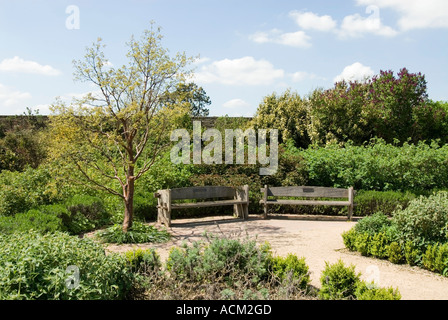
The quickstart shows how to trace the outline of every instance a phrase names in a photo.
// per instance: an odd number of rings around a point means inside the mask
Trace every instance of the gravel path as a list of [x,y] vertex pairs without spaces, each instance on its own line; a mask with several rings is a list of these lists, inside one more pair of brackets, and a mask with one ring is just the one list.
[[311,272],[312,285],[320,288],[320,276],[326,261],[332,263],[342,259],[347,266],[351,264],[355,265],[356,271],[362,274],[361,278],[369,281],[374,280],[379,286],[398,288],[402,296],[402,300],[448,300],[448,278],[419,268],[406,265],[395,265],[388,261],[365,257],[347,250],[343,243],[341,233],[353,227],[356,222],[350,222],[340,219],[315,220],[322,217],[308,217],[314,220],[284,216],[277,216],[264,220],[252,215],[249,220],[244,221],[230,217],[213,217],[207,218],[174,220],[170,231],[173,235],[173,239],[169,243],[159,244],[123,245],[108,245],[108,251],[125,251],[137,247],[149,247],[156,248],[162,259],[167,259],[169,248],[203,238],[204,231],[215,234],[222,234],[228,237],[255,238],[261,243],[267,240],[271,245],[274,254],[283,256],[292,253],[305,258]]

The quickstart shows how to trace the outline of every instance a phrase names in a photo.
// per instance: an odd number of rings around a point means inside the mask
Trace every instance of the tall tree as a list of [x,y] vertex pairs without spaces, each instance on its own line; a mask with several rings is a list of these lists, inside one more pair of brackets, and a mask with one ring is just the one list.
[[180,105],[171,103],[165,98],[192,74],[186,67],[194,60],[180,53],[171,58],[167,49],[162,47],[160,29],[151,24],[150,30],[145,30],[139,42],[132,37],[128,45],[127,64],[119,68],[112,67],[104,55],[101,39],[87,50],[84,60],[74,61],[76,79],[93,84],[98,90],[68,105],[59,102],[53,105],[53,115],[49,118],[53,144],[52,155],[65,160],[79,170],[79,181],[106,191],[121,198],[124,204],[123,232],[127,232],[132,226],[135,183],[153,164],[158,156],[169,144],[170,127],[174,125],[177,116],[182,116],[189,111],[185,103]]
[[195,117],[208,116],[210,111],[206,107],[211,104],[210,98],[206,93],[204,89],[196,84],[191,82],[192,83],[180,83],[177,87],[175,92],[168,98],[170,102],[175,103],[185,103],[189,104],[190,112],[190,116]]

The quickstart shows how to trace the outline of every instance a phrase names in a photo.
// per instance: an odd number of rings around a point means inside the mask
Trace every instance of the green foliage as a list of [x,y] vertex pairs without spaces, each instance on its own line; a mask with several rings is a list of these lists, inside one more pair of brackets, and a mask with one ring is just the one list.
[[299,258],[293,254],[289,254],[285,257],[278,256],[272,258],[272,271],[275,277],[281,282],[286,280],[291,282],[296,281],[298,284],[299,288],[303,290],[307,288],[310,282],[310,275],[309,268],[305,261],[305,258]]
[[0,215],[4,215],[8,216],[27,211],[40,205],[43,205],[51,203],[60,199],[60,194],[51,183],[52,177],[49,170],[42,168],[36,169],[28,168],[22,172],[1,171],[0,176],[0,184],[2,187],[0,190]]
[[351,140],[358,146],[375,137],[381,138],[390,143],[396,139],[402,143],[410,139],[414,142],[442,138],[446,132],[446,114],[437,107],[433,107],[427,96],[425,76],[420,73],[414,74],[403,68],[396,75],[391,71],[382,71],[367,81],[361,82],[337,82],[333,88],[326,90],[318,89],[313,92],[309,99],[309,115],[311,119],[308,132],[312,142],[319,145],[324,145],[328,143],[342,143]]
[[388,246],[388,250],[387,254],[389,261],[393,262],[391,263],[399,264],[403,262],[405,258],[403,251],[399,243],[395,242],[393,242]]
[[355,228],[351,228],[351,229],[342,233],[343,242],[346,248],[347,248],[352,251],[356,251],[356,239],[358,234],[355,230]]
[[355,266],[353,265],[346,267],[341,259],[337,263],[331,264],[325,261],[325,268],[322,272],[320,280],[321,284],[321,288],[318,295],[324,300],[354,299],[357,285],[360,280],[360,274],[355,272]]
[[389,247],[390,241],[386,234],[381,232],[376,234],[371,238],[371,241],[369,253],[374,257],[378,257],[377,258],[383,259],[387,258],[390,254],[389,253]]
[[354,216],[368,216],[380,211],[390,216],[394,211],[400,207],[405,208],[411,200],[416,198],[418,196],[413,193],[409,191],[404,192],[394,191],[377,191],[359,190],[356,194],[356,199],[355,197],[356,205],[354,211]]
[[360,281],[357,286],[355,294],[357,300],[401,300],[401,295],[398,290],[390,287],[388,288],[383,288],[377,287],[372,284],[369,284],[364,281]]
[[167,261],[167,269],[174,278],[183,280],[194,281],[221,281],[229,283],[235,283],[235,281],[244,279],[248,280],[253,284],[268,277],[271,258],[270,246],[267,243],[258,247],[255,241],[249,240],[241,241],[236,239],[218,238],[212,238],[209,244],[199,242],[195,242],[191,245],[184,244],[182,247],[174,247],[170,252]]
[[425,253],[422,258],[422,263],[425,268],[431,271],[439,273],[444,275],[448,275],[448,243],[443,244],[439,243],[432,245],[428,245],[427,249]]
[[148,273],[152,271],[158,271],[161,269],[162,263],[158,254],[155,250],[150,248],[146,249],[137,248],[132,250],[126,251],[124,255],[129,266],[132,272],[137,273]]
[[0,233],[7,234],[11,234],[15,232],[27,232],[31,230],[34,230],[41,233],[45,233],[59,231],[64,231],[62,220],[58,217],[52,214],[47,214],[35,209],[33,209],[23,213],[19,213],[13,216],[0,216]]
[[352,186],[356,190],[396,191],[413,190],[430,190],[436,188],[448,188],[448,145],[439,146],[435,141],[430,145],[420,142],[416,144],[405,143],[400,147],[392,144],[388,144],[383,140],[373,140],[362,146],[355,146],[349,143],[341,147],[337,145],[328,145],[322,148],[315,147],[297,151],[304,159],[309,178],[308,185],[348,188]]
[[391,225],[389,218],[382,212],[378,212],[370,216],[365,217],[358,221],[354,228],[357,233],[366,233],[372,236],[382,231]]
[[355,248],[359,252],[364,256],[368,256],[370,253],[370,248],[372,237],[370,234],[366,233],[360,233],[362,234],[357,234],[354,244]]
[[404,255],[406,263],[412,266],[417,265],[419,262],[420,255],[420,251],[415,247],[412,241],[406,241],[404,248]]
[[118,224],[116,224],[104,230],[97,231],[95,234],[98,239],[103,242],[108,243],[124,244],[127,243],[154,243],[165,242],[169,240],[171,236],[165,229],[159,229],[155,227],[150,225],[146,225],[140,222],[135,221],[131,227],[124,233],[122,226]]
[[44,131],[45,125],[45,121],[43,117],[37,114],[33,114],[29,108],[28,113],[21,116],[11,116],[0,119],[0,171],[4,170],[17,171],[23,171],[29,166],[36,169],[46,158],[45,145],[45,135]]
[[[42,235],[34,231],[28,231],[24,233],[16,233],[9,235],[0,235],[0,245],[2,249],[0,253],[0,299],[15,300],[72,300],[121,299],[125,297],[129,290],[132,283],[132,275],[126,265],[125,259],[117,254],[106,254],[101,246],[88,239],[81,239],[59,232]],[[79,283],[76,279],[73,280],[74,275],[68,271],[68,266],[75,266],[79,271]],[[72,288],[67,284],[73,284]]]
[[292,139],[297,147],[307,147],[311,142],[307,131],[307,127],[309,123],[308,106],[306,100],[302,99],[298,94],[288,90],[280,95],[274,93],[264,98],[262,103],[259,106],[250,126],[256,129],[279,129],[279,141],[282,142]]
[[437,242],[443,243],[447,241],[448,209],[448,192],[438,192],[428,197],[420,197],[411,201],[406,209],[395,211],[393,215],[393,224],[395,224],[400,238],[404,241],[412,241],[416,247],[423,248],[428,244]]

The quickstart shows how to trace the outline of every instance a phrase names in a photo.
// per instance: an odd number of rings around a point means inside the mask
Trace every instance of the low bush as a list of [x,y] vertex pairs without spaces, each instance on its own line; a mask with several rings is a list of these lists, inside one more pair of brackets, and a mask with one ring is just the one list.
[[9,235],[0,235],[0,245],[2,249],[0,253],[0,299],[11,300],[21,299],[32,300],[59,300],[121,299],[125,297],[133,282],[132,275],[123,257],[117,254],[106,254],[102,246],[86,238],[82,239],[58,232],[42,235],[35,231],[30,230],[25,233],[16,233]]
[[406,209],[396,210],[393,214],[392,222],[396,227],[399,238],[404,242],[411,241],[417,247],[423,251],[427,245],[439,242],[444,244],[448,239],[448,192],[441,191],[434,194],[428,197],[420,197],[411,201]]
[[154,243],[165,242],[169,240],[171,236],[165,229],[159,229],[155,227],[150,225],[146,225],[140,222],[134,220],[132,227],[127,230],[129,231],[124,232],[121,224],[116,224],[103,230],[97,231],[95,234],[96,238],[101,242],[122,244],[127,243],[147,243],[152,242]]
[[278,256],[272,258],[272,270],[275,277],[279,279],[280,282],[285,281],[293,282],[293,281],[297,282],[300,289],[305,290],[309,286],[310,280],[310,275],[309,268],[305,261],[305,258],[299,258],[293,254],[289,254],[285,257]]
[[355,294],[357,300],[401,300],[401,295],[398,290],[390,287],[388,288],[384,288],[376,287],[375,285],[366,283],[365,281],[360,281],[357,286]]
[[323,271],[320,279],[321,283],[321,288],[318,295],[324,300],[354,299],[357,285],[360,280],[360,274],[355,272],[355,266],[353,265],[346,267],[341,259],[337,263],[331,264],[327,262],[325,264],[325,268]]
[[186,243],[181,247],[174,247],[170,252],[167,262],[167,269],[173,277],[183,280],[194,281],[219,281],[229,283],[234,283],[239,280],[243,280],[253,285],[269,276],[269,269],[271,258],[270,246],[267,243],[258,247],[255,241],[249,240],[241,241],[237,239],[217,238],[215,237],[211,239],[209,244],[201,242],[195,242],[189,247]]
[[422,263],[425,268],[431,271],[439,273],[446,276],[448,275],[448,243],[443,244],[436,244],[428,246],[425,253],[422,258]]
[[373,282],[369,284],[364,281],[360,280],[361,273],[355,273],[355,266],[353,265],[346,267],[342,260],[339,260],[333,264],[326,262],[326,266],[321,275],[321,290],[318,292],[320,297],[325,300],[401,300],[401,295],[398,290],[399,289],[377,287]]
[[409,202],[417,197],[417,195],[409,191],[404,192],[394,191],[372,191],[360,190],[356,193],[355,200],[356,205],[354,211],[354,216],[367,216],[375,214],[377,212],[382,212],[387,215],[391,216],[394,211],[399,208],[406,208]]
[[155,250],[150,248],[146,249],[136,248],[138,249],[130,250],[125,252],[125,257],[128,264],[132,272],[137,273],[148,274],[159,271],[162,267],[162,263],[158,254]]
[[52,214],[47,214],[35,209],[33,209],[24,213],[20,213],[13,216],[0,217],[0,233],[7,234],[11,234],[15,232],[26,232],[30,230],[34,230],[41,233],[45,233],[59,231],[64,231],[62,220],[58,217]]
[[357,233],[365,233],[371,236],[383,231],[391,225],[389,218],[382,212],[378,212],[372,215],[363,218],[353,227]]

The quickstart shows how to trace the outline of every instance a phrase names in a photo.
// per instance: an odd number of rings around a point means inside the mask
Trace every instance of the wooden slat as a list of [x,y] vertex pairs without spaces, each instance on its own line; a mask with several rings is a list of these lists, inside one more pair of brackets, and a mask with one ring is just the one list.
[[275,196],[282,197],[280,196],[291,197],[311,197],[334,198],[348,198],[348,189],[332,188],[321,187],[301,186],[296,187],[269,187],[268,189],[267,196]]
[[171,189],[171,200],[192,199],[199,199],[222,198],[234,198],[235,194],[235,190],[231,187],[215,186],[206,186],[202,187],[198,187],[182,188]]
[[[349,206],[351,202],[345,201],[324,201],[304,200],[269,200],[265,203],[271,205],[278,205],[282,204],[287,205],[319,205],[338,206]],[[263,200],[260,200],[260,203],[264,203]]]
[[205,202],[185,203],[175,203],[171,204],[171,208],[174,209],[184,208],[205,207],[223,206],[226,205],[245,204],[248,202],[244,200],[221,200],[219,201],[209,201]]

